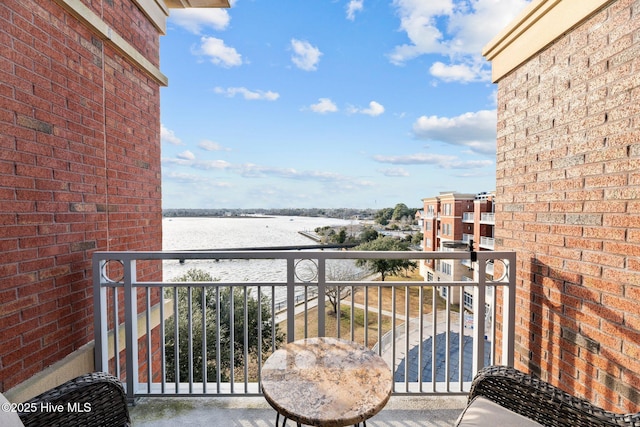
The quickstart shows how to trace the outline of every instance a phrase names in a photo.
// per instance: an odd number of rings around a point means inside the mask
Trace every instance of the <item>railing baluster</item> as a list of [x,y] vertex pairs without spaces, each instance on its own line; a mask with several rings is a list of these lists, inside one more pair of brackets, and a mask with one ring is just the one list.
[[[424,326],[424,286],[419,286],[419,333],[418,356],[418,388],[419,392],[423,392],[423,360]],[[431,286],[432,292],[435,292],[435,289]]]
[[[405,292],[405,306],[404,310],[405,324],[405,374],[404,372],[405,380],[405,391],[409,393],[409,373],[410,361],[409,357],[410,353],[410,321],[410,308],[409,310],[410,300],[409,287],[407,286],[403,288]],[[418,376],[420,376],[420,370],[417,366]]]
[[113,356],[115,365],[114,367],[115,371],[115,375],[118,379],[122,377],[120,358],[120,319],[119,315],[118,292],[119,288],[115,287],[113,289],[113,302],[114,336],[114,352]]
[[147,365],[147,393],[151,393],[152,377],[152,360],[151,356],[152,352],[152,344],[151,321],[151,303],[150,288],[146,288],[146,304],[145,309],[146,331],[146,337],[147,349],[146,353],[147,359],[146,361]]
[[208,368],[207,335],[207,292],[208,288],[204,287],[201,290],[202,323],[202,349],[201,347],[202,355],[202,365],[201,369],[202,373],[202,381],[203,393],[207,394],[208,372]]
[[189,393],[193,394],[194,373],[193,352],[193,310],[192,291],[192,287],[188,286],[187,289],[187,302],[188,306],[187,311],[187,325],[188,329],[187,333],[188,341],[188,359],[187,363],[188,367],[188,373]]
[[432,336],[431,349],[432,353],[431,360],[431,378],[432,392],[436,392],[437,378],[437,349],[436,345],[437,341],[437,316],[438,312],[437,307],[437,296],[435,290],[432,294],[432,325],[431,338]]
[[221,393],[222,374],[221,367],[221,362],[222,358],[221,351],[221,338],[220,334],[221,326],[221,296],[220,287],[216,287],[215,290],[216,317],[216,324],[217,326],[215,334],[216,336],[216,380],[217,388],[216,386],[217,393]]
[[138,376],[139,372],[138,365],[139,360],[138,355],[137,300],[137,288],[133,285],[136,281],[136,260],[130,260],[123,263],[124,269],[124,297],[125,345],[126,351],[125,356],[126,364],[125,368],[126,372],[126,392],[128,401],[133,401],[138,388]]
[[244,360],[244,381],[245,393],[249,392],[248,391],[248,377],[249,355],[248,351],[249,347],[249,332],[248,328],[249,324],[249,319],[248,314],[249,310],[248,301],[248,288],[244,286],[244,307],[243,330],[244,338],[243,342],[244,350],[243,356]]
[[161,384],[160,391],[161,389],[161,394],[165,394],[166,380],[166,354],[164,349],[166,348],[165,322],[164,301],[165,293],[165,289],[161,287],[160,290],[160,326],[159,330],[160,334],[160,366]]
[[174,307],[174,372],[174,380],[175,394],[179,393],[180,375],[179,365],[180,367],[179,347],[180,340],[179,333],[179,320],[178,293],[178,288],[174,286],[174,301],[173,299]]
[[326,292],[326,283],[327,279],[326,270],[326,263],[325,258],[318,258],[318,297],[317,301],[318,317],[318,337],[325,337],[325,320],[326,310],[325,306]]
[[235,310],[234,291],[233,287],[229,286],[229,331],[230,335],[229,344],[230,357],[229,355],[230,369],[230,381],[229,379],[230,387],[230,391],[233,395],[234,391],[235,375],[235,344]]

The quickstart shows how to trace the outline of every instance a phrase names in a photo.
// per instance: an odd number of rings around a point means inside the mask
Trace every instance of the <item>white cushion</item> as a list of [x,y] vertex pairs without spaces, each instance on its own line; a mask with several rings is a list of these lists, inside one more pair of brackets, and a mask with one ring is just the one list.
[[13,409],[7,399],[0,393],[0,425],[4,427],[24,427],[24,425],[21,421],[19,417],[17,412],[13,412],[9,409]]
[[507,409],[479,395],[468,405],[460,416],[457,421],[456,426],[461,427],[491,427],[502,426],[525,427],[534,427],[542,425],[528,418]]

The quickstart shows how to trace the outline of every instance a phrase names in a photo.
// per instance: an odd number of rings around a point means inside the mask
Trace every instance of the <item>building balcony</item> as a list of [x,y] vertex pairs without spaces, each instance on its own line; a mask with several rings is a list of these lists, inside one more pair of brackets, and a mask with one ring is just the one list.
[[493,250],[495,245],[495,241],[494,238],[490,237],[481,237],[479,243],[480,247],[484,249]]
[[495,213],[481,213],[480,219],[480,223],[482,224],[495,225]]
[[462,222],[469,223],[474,223],[475,218],[474,213],[475,212],[464,212],[462,218]]
[[[445,402],[456,402],[447,417],[459,412],[469,391],[470,383],[478,369],[496,363],[512,365],[514,350],[515,254],[510,252],[477,253],[478,281],[380,281],[379,276],[367,270],[357,274],[341,274],[359,261],[394,260],[464,260],[470,256],[468,252],[274,251],[98,252],[94,254],[95,369],[108,372],[122,380],[128,400],[140,402],[132,414],[144,418],[145,407],[152,408],[161,401],[170,407],[193,408],[194,414],[210,406],[213,398],[226,408],[239,404],[235,417],[243,417],[257,405],[256,414],[270,414],[269,426],[275,416],[261,397],[260,372],[263,363],[270,354],[286,342],[313,336],[335,336],[361,343],[378,353],[387,363],[395,380],[390,411],[412,405],[412,397],[421,396],[420,405],[431,403],[437,407]],[[142,271],[154,265],[180,265],[208,270],[225,263],[254,264],[265,273],[264,282],[235,277],[223,280],[187,281],[165,280],[158,282],[140,281]],[[473,304],[492,309],[491,315],[460,319],[460,308],[451,302],[455,293],[473,295]],[[493,259],[501,259],[507,268],[502,278],[496,282],[486,279],[485,269]],[[495,311],[497,301],[486,296],[498,294],[487,290],[495,287],[503,287],[502,311]],[[435,286],[447,288],[448,298],[442,299],[433,291]],[[333,303],[340,307],[340,316],[333,314]],[[203,403],[187,399],[195,398],[210,398]],[[386,419],[398,419],[397,413]],[[150,409],[151,417],[159,410]]]

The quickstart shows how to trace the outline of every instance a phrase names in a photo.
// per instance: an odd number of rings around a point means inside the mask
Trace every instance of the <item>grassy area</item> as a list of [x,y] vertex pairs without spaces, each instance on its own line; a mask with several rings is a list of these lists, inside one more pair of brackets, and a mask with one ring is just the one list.
[[[405,316],[406,297],[407,287],[385,287],[382,281],[380,290],[372,289],[367,292],[360,290],[353,296],[354,303],[363,305],[367,300],[369,309],[369,313],[367,317],[367,345],[371,347],[378,342],[378,302],[380,299],[383,312],[391,312],[393,307],[393,296],[395,291],[395,299],[396,315]],[[342,303],[340,321],[340,337],[347,339],[352,339],[357,342],[364,343],[365,330],[364,309],[354,307],[353,338],[351,334],[351,300],[348,296]],[[424,314],[432,312],[433,288],[424,286],[421,301],[419,289],[415,288],[409,289],[409,316],[414,317],[418,316],[420,304],[422,304]],[[325,336],[337,337],[337,316],[329,310],[330,305],[326,305],[328,311],[325,317]],[[317,307],[308,310],[307,336],[313,337],[318,335],[318,318]],[[389,281],[424,281],[416,269],[403,276],[391,276],[386,279]],[[304,314],[298,314],[296,318],[295,338],[299,339],[305,336]],[[387,316],[381,316],[381,336],[392,329],[391,318]],[[445,300],[436,295],[437,309],[443,309],[447,306]],[[280,325],[282,331],[286,330],[286,321]],[[456,307],[452,307],[453,311],[458,311]],[[396,324],[403,323],[399,319]]]
[[[353,338],[351,334],[351,306],[343,304],[341,308],[340,325],[340,338],[349,339],[361,343],[365,343],[365,319],[364,310],[356,307],[354,310],[353,321]],[[371,347],[377,343],[378,339],[378,316],[376,312],[370,311],[367,317],[367,346]],[[308,315],[307,336],[312,337],[318,336],[318,315],[317,306],[308,310]],[[333,337],[337,337],[338,325],[338,319],[335,313],[327,313],[325,317],[325,336]],[[304,314],[300,314],[296,316],[296,324],[295,335],[296,339],[305,337]],[[391,329],[391,319],[383,315],[380,321],[381,334],[383,335]],[[286,330],[286,322],[282,322],[280,326],[281,330]]]

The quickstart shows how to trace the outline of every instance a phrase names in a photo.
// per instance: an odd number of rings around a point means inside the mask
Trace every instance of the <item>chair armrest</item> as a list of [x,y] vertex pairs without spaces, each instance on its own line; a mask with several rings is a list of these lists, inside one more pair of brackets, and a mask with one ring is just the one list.
[[97,372],[80,376],[29,400],[24,407],[37,410],[19,413],[20,419],[26,427],[49,426],[91,426],[108,427],[112,426],[129,427],[131,423],[126,399],[122,385],[117,378],[102,372]]
[[571,395],[548,383],[510,367],[502,366],[490,366],[480,370],[473,380],[469,397],[469,401],[478,396],[483,396],[504,407],[546,426],[640,426],[640,414],[618,414],[606,411],[592,404],[588,401]]

